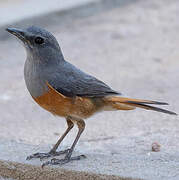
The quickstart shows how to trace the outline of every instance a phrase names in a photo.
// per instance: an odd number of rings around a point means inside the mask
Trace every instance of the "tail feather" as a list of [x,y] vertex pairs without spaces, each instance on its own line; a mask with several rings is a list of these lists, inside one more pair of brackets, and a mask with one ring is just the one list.
[[[135,109],[135,107],[143,108],[143,109],[156,111],[159,112],[166,113],[172,115],[177,115],[176,113],[171,111],[156,107],[148,105],[148,104],[161,105],[168,105],[168,103],[155,101],[146,100],[134,99],[122,97],[116,96],[110,96],[112,97],[107,97],[104,99],[108,102],[112,103],[112,106],[117,109],[122,110],[130,110]],[[124,108],[125,106],[126,104],[126,108]]]
[[136,103],[134,102],[129,104],[132,105],[136,107],[142,108],[147,110],[151,110],[164,113],[172,115],[178,115],[176,113],[168,110],[156,107],[148,105],[141,103]]
[[114,101],[122,103],[131,103],[136,102],[137,103],[138,102],[142,104],[149,104],[164,105],[169,105],[169,104],[165,102],[153,101],[149,100],[135,99],[123,97],[115,96],[111,96],[113,97],[108,97],[106,98],[110,101]]

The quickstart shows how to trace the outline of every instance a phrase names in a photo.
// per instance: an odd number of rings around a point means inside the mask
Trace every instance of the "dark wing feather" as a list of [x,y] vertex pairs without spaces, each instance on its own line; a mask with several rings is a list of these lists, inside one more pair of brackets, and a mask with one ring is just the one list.
[[103,97],[109,95],[120,95],[120,93],[113,90],[107,85],[101,81],[92,76],[89,75],[83,72],[71,64],[65,61],[64,63],[57,67],[53,68],[53,69],[52,78],[48,80],[49,84],[59,92],[64,95],[70,97],[78,96],[85,97]]

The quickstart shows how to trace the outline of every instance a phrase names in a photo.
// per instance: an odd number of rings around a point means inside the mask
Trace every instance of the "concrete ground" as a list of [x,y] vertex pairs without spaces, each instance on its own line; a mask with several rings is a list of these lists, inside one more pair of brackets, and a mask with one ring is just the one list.
[[0,0],[0,18],[1,16],[0,26],[1,26],[16,22],[17,21],[21,21],[28,18],[34,18],[38,16],[42,16],[49,13],[56,11],[58,12],[61,11],[67,10],[74,7],[81,6],[94,1],[99,1],[97,0],[64,0],[66,1],[60,0],[52,0],[54,1],[46,0],[37,0],[39,1],[33,0],[28,1],[22,0],[12,0],[14,1],[8,0]]
[[[114,0],[110,1],[105,0],[101,3],[93,4],[79,9],[77,8],[68,13],[52,13],[46,16],[15,23],[20,27],[33,24],[45,27],[56,36],[64,53],[66,59],[80,68],[104,81],[114,89],[122,92],[125,96],[144,99],[149,99],[169,102],[170,106],[166,108],[179,113],[178,107],[179,105],[179,83],[177,83],[179,78],[179,38],[178,34],[179,28],[179,1],[175,0],[126,1],[124,2]],[[171,116],[155,112],[138,109],[134,111],[122,112],[107,112],[98,114],[91,118],[86,120],[86,129],[77,145],[75,154],[85,153],[89,158],[80,162],[74,162],[59,168],[64,168],[67,170],[74,170],[98,174],[113,175],[120,177],[126,177],[146,179],[179,179],[179,118],[176,116]],[[0,89],[0,138],[2,139],[0,144],[0,159],[24,163],[26,156],[37,151],[49,150],[66,128],[65,120],[62,118],[55,117],[42,109],[32,100],[27,91],[24,83],[23,74],[23,66],[26,55],[23,46],[13,37],[4,32],[0,27],[0,47],[1,51],[0,58],[0,69],[1,75],[0,80],[1,84]],[[63,144],[62,148],[70,146],[78,130],[76,129],[68,135]],[[153,142],[158,142],[161,146],[160,152],[151,152],[151,146]],[[39,161],[26,162],[26,163],[41,165]]]

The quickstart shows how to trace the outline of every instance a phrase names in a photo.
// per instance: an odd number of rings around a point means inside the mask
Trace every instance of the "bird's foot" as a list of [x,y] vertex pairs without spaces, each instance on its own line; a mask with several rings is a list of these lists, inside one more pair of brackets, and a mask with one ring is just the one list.
[[66,150],[55,152],[57,151],[51,151],[47,153],[36,153],[31,155],[26,158],[26,160],[32,160],[30,159],[40,158],[38,159],[42,160],[46,158],[57,156],[61,156],[60,155],[68,153],[70,150],[71,149],[66,149]]
[[72,157],[70,158],[58,159],[54,158],[49,161],[46,162],[42,164],[42,168],[47,165],[62,165],[67,163],[71,161],[78,160],[83,159],[81,158],[86,158],[86,156],[85,155],[81,155],[79,156]]
[[71,157],[72,153],[70,150],[67,155],[66,153],[66,155],[64,159],[58,159],[54,158],[49,161],[46,162],[42,164],[42,168],[47,165],[62,165],[67,163],[71,161],[78,160],[80,160],[87,157],[85,155],[81,155],[73,157]]

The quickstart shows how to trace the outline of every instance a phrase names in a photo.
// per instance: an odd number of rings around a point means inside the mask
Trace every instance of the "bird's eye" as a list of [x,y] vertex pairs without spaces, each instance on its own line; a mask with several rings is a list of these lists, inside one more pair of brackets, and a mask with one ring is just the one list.
[[40,37],[36,37],[35,39],[35,43],[38,44],[43,44],[44,43],[44,39]]

